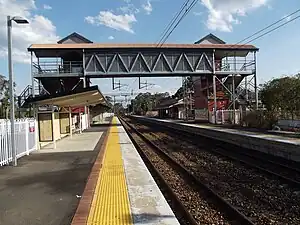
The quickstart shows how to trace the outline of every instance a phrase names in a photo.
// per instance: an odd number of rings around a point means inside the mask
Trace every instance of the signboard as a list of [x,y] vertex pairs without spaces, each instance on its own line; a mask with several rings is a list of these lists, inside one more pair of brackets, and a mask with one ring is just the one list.
[[[224,109],[229,105],[229,100],[217,100],[217,110]],[[213,111],[214,107],[214,101],[209,101],[208,105],[209,111]]]
[[52,112],[59,109],[58,108],[57,106],[49,105],[43,105],[38,107],[38,111],[43,112],[50,112],[48,111]]
[[29,132],[35,132],[35,122],[30,122],[29,125]]

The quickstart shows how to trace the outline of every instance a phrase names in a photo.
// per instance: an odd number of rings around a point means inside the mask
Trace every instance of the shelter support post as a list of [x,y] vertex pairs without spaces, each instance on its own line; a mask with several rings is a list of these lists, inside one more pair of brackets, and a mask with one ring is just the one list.
[[90,109],[87,105],[87,113],[86,117],[87,123],[87,128],[90,128],[91,121],[90,120]]
[[32,108],[33,108],[33,116],[35,120],[35,132],[34,130],[35,134],[36,148],[36,150],[40,150],[41,146],[40,147],[40,142],[39,138],[40,136],[39,134],[40,130],[39,132],[39,127],[38,122],[39,124],[38,118],[39,120],[38,115],[38,106],[34,104]]
[[53,127],[55,119],[55,115],[53,111],[52,113],[52,125],[53,123],[52,128],[53,143],[53,149],[56,149],[56,143],[55,134],[54,125]]
[[79,129],[80,135],[82,132],[82,116],[80,112],[79,113]]
[[72,124],[72,110],[70,106],[68,110],[69,112],[69,127],[70,137],[72,138],[73,137]]

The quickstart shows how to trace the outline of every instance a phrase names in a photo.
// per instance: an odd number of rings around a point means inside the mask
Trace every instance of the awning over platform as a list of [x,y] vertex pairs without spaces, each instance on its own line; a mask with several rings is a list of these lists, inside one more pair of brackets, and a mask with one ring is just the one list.
[[61,107],[75,107],[90,106],[94,106],[100,104],[105,105],[103,106],[108,106],[108,104],[105,98],[98,88],[98,86],[93,86],[91,87],[85,88],[83,89],[70,92],[61,93],[53,95],[39,96],[34,98],[29,102],[39,105],[55,105]]

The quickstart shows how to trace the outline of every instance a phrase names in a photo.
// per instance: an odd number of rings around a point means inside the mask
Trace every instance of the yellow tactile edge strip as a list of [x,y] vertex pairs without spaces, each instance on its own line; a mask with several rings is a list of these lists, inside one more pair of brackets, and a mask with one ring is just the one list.
[[118,224],[127,225],[132,224],[132,217],[130,209],[130,204],[128,194],[122,157],[120,145],[119,141],[119,137],[116,118],[113,118],[112,125],[109,134],[106,147],[105,152],[103,163],[97,183],[93,198],[92,204],[90,210],[87,225],[104,225],[108,224],[115,225],[120,225]]

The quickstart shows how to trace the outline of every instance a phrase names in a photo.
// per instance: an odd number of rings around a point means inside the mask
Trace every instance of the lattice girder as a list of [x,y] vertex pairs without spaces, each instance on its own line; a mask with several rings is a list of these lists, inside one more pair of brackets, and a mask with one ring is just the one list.
[[156,74],[159,75],[163,74],[173,76],[177,74],[179,75],[184,74],[212,74],[213,72],[212,52],[156,52],[148,52],[145,51],[141,52],[115,52],[109,53],[105,52],[97,53],[85,53],[85,75],[102,75],[106,76],[119,74],[126,75],[148,75],[152,76]]

